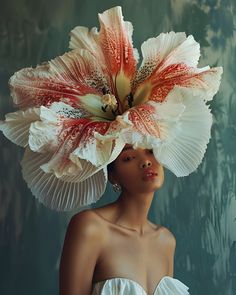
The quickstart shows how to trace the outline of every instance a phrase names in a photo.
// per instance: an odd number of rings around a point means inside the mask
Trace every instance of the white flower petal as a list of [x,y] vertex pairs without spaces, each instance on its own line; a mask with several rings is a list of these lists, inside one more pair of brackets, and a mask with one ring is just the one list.
[[60,134],[61,127],[55,126],[46,122],[37,121],[33,123],[30,125],[29,146],[32,151],[39,152],[50,152],[55,150],[58,146],[59,145],[58,138],[59,132]]
[[107,180],[107,169],[102,169],[82,182],[72,181],[63,181],[51,173],[46,173],[39,167],[42,165],[52,156],[39,153],[34,153],[27,148],[21,163],[23,176],[34,196],[47,207],[54,210],[61,211],[68,211],[87,205],[91,204],[97,201],[105,191]]
[[134,99],[134,105],[147,102],[149,100],[160,102],[163,102],[166,98],[168,94],[176,85],[192,89],[193,95],[200,96],[206,101],[211,100],[219,88],[222,71],[222,67],[209,68],[209,66],[202,68],[197,68],[198,61],[200,56],[200,47],[191,34],[186,38],[185,33],[177,33],[171,32],[166,34],[162,33],[156,38],[151,38],[144,42],[142,46],[143,61],[132,83],[132,91]]
[[0,124],[0,129],[6,137],[14,143],[23,147],[25,147],[28,145],[29,135],[29,131],[31,123],[36,121],[39,120],[39,108],[29,108],[28,110],[22,111],[18,111],[6,114],[5,119],[6,117],[5,121],[1,121]]
[[174,127],[173,132],[169,134],[168,139],[159,147],[153,149],[154,155],[161,164],[173,172],[177,177],[186,176],[196,170],[203,158],[211,135],[212,115],[209,108],[201,98],[192,96],[192,93],[190,89],[176,87],[168,96],[168,100],[176,101],[176,97],[181,100],[185,107],[184,111],[179,118],[176,127]]

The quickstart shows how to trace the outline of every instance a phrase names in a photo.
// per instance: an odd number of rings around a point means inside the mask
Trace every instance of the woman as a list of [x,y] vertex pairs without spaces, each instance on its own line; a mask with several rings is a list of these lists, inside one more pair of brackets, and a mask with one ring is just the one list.
[[[112,184],[121,187],[121,193],[118,199],[113,203],[103,207],[83,211],[73,216],[68,226],[60,264],[60,295],[67,295],[90,295],[93,287],[95,294],[100,294],[100,283],[112,278],[116,278],[125,289],[126,279],[131,280],[137,294],[153,294],[156,288],[164,288],[164,278],[172,277],[175,246],[175,236],[165,227],[151,223],[147,218],[155,190],[161,187],[164,181],[164,169],[155,159],[152,150],[144,149],[134,149],[131,145],[127,144],[116,160],[108,166],[109,179]],[[104,294],[133,294],[129,288],[130,293],[116,292],[114,287],[113,292]],[[187,292],[177,294],[189,294]]]
[[147,220],[147,216],[155,190],[161,187],[164,179],[163,166],[179,177],[186,176],[196,170],[202,160],[211,135],[212,115],[206,102],[211,100],[218,90],[223,68],[197,67],[200,54],[199,45],[190,34],[188,38],[184,32],[175,32],[163,33],[144,42],[141,47],[143,59],[139,69],[137,69],[139,56],[132,43],[133,26],[130,22],[124,21],[121,7],[113,7],[99,15],[100,31],[79,26],[71,31],[70,47],[71,51],[37,67],[21,69],[12,76],[9,81],[15,105],[21,110],[6,115],[6,120],[0,124],[0,128],[10,140],[26,149],[21,163],[23,176],[32,192],[44,205],[54,210],[67,211],[96,202],[105,191],[107,180],[107,165],[109,169],[109,180],[113,183],[115,188],[121,187],[122,193],[117,201],[104,207],[79,213],[72,218],[68,228],[61,263],[60,273],[61,295],[90,294],[94,282],[93,294],[127,295],[125,294],[178,295],[187,294],[188,287],[176,279],[172,278],[175,240],[170,231],[163,227],[155,225]]

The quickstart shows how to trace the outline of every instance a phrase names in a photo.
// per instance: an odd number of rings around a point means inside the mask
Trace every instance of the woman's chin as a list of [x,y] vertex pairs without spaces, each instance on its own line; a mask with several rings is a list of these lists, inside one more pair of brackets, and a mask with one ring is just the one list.
[[143,187],[137,190],[137,187],[133,193],[136,194],[140,193],[144,194],[146,193],[148,194],[153,193],[162,187],[162,184],[158,184],[154,185],[147,187],[143,188],[145,187]]

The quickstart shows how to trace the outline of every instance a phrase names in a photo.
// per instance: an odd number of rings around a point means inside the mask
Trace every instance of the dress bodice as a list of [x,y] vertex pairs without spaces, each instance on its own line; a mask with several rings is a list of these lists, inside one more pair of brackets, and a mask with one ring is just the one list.
[[133,280],[125,278],[118,278],[120,277],[108,279],[94,283],[93,288],[91,295],[187,295],[191,294],[188,291],[189,287],[188,287],[179,280],[175,278],[168,276],[164,276],[157,285],[155,289],[153,294],[148,294],[142,286],[137,282]]

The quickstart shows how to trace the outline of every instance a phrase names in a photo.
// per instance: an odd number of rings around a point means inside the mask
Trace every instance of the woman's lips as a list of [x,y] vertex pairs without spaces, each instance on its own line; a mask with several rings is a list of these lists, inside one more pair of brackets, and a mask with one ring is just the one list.
[[143,175],[143,179],[146,180],[151,180],[155,179],[158,175],[159,174],[153,171],[154,170],[149,169],[148,171],[147,169]]

